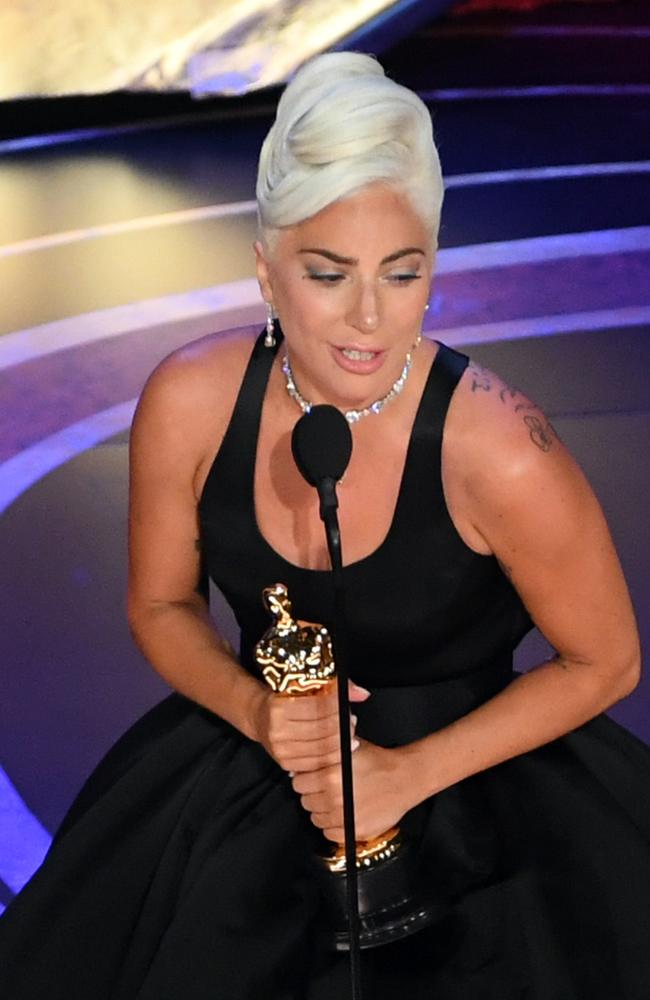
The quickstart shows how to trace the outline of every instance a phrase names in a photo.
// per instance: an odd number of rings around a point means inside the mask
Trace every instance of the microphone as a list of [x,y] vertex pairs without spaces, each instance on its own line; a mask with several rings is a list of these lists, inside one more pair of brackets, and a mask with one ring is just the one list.
[[320,501],[320,516],[325,522],[329,513],[337,509],[336,485],[347,469],[352,451],[352,435],[347,421],[340,411],[330,404],[315,405],[298,420],[293,430],[291,444],[293,457],[299,470],[307,482],[318,490]]

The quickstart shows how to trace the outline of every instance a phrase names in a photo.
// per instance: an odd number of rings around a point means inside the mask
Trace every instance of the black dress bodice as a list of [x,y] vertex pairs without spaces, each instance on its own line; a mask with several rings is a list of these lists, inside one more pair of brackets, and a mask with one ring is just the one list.
[[[441,474],[441,453],[445,419],[452,394],[467,364],[467,357],[440,344],[429,372],[414,422],[393,520],[385,539],[373,553],[344,567],[349,651],[352,677],[360,684],[374,689],[416,686],[493,671],[501,675],[510,673],[512,652],[532,623],[517,594],[494,558],[472,552],[455,529],[445,502]],[[331,573],[298,567],[280,556],[263,537],[256,522],[253,490],[257,441],[264,394],[275,352],[265,347],[260,336],[253,350],[227,432],[209,473],[199,505],[202,540],[207,570],[233,609],[241,630],[241,662],[254,672],[253,647],[270,623],[261,598],[263,588],[281,581],[288,586],[296,618],[331,625],[333,616]]]

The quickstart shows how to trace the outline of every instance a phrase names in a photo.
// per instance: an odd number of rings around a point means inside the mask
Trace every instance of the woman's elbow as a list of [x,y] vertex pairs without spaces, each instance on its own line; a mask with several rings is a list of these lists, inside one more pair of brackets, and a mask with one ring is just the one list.
[[127,588],[126,605],[126,620],[130,633],[136,644],[140,646],[143,638],[149,632],[152,625],[154,625],[161,612],[166,607],[165,602],[150,600],[135,591]]
[[625,649],[620,647],[615,651],[597,658],[586,658],[578,660],[568,657],[559,656],[555,659],[565,670],[569,670],[578,681],[583,690],[584,696],[592,706],[595,714],[605,711],[632,693],[639,683],[641,672],[641,653],[637,642]]
[[615,655],[611,657],[608,663],[606,689],[605,695],[612,705],[630,695],[638,685],[641,677],[641,650],[637,639],[631,642],[628,649],[619,649]]
[[640,647],[638,643],[622,664],[619,677],[622,689],[620,698],[624,698],[633,692],[640,682],[642,665],[642,660]]
[[125,604],[126,620],[130,631],[133,635],[134,630],[138,628],[147,609],[147,604],[137,593],[134,588],[127,586],[126,600]]

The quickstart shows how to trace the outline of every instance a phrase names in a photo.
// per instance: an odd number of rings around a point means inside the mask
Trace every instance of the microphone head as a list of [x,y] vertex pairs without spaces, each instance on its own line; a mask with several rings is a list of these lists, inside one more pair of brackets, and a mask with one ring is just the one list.
[[333,405],[315,405],[297,421],[292,433],[292,453],[298,469],[309,484],[316,487],[325,479],[341,480],[350,460],[352,449],[352,435],[346,418]]

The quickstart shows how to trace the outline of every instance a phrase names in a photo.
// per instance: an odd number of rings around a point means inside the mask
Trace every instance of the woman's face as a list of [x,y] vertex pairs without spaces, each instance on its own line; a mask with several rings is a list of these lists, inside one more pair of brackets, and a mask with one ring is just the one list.
[[372,184],[350,198],[335,203],[296,226],[281,230],[271,254],[265,254],[260,243],[255,244],[258,276],[265,300],[273,304],[281,323],[299,392],[313,403],[327,402],[344,408],[361,407],[384,395],[402,370],[406,353],[412,348],[420,332],[433,269],[434,257],[431,235],[405,195],[384,184]]

